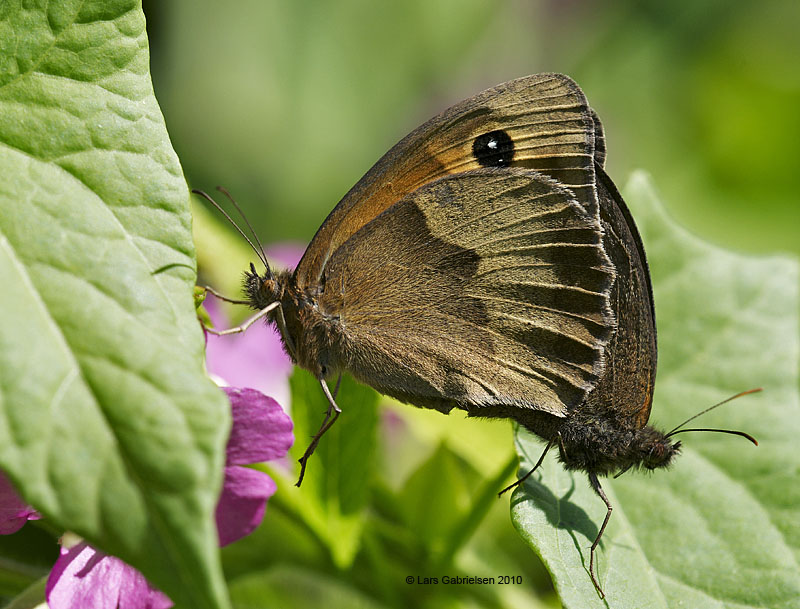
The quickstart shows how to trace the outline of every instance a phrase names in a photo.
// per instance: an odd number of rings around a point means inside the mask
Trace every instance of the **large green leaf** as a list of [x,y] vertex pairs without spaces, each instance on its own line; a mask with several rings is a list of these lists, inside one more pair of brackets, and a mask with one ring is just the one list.
[[[511,505],[515,526],[547,564],[565,607],[737,607],[800,608],[800,453],[796,447],[800,431],[798,397],[798,261],[786,257],[752,258],[718,249],[684,232],[666,216],[644,174],[636,174],[626,189],[626,199],[641,230],[651,265],[659,330],[659,370],[652,420],[660,428],[671,428],[699,410],[741,390],[763,385],[764,393],[748,396],[704,416],[702,426],[745,430],[759,438],[759,448],[739,438],[720,434],[689,434],[683,438],[683,453],[673,469],[648,475],[632,473],[602,483],[615,509],[599,550],[599,579],[607,595],[605,603],[597,596],[588,575],[589,550],[606,508],[591,490],[584,474],[569,474],[552,458],[547,458],[540,473],[516,491]],[[523,431],[517,437],[523,472],[535,462],[544,446]]]
[[224,398],[203,372],[203,337],[195,319],[192,298],[195,268],[186,185],[154,96],[148,71],[149,55],[143,14],[136,0],[50,2],[4,2],[0,7],[0,246],[0,312],[0,464],[27,500],[53,521],[140,568],[148,578],[184,607],[225,607],[227,602],[218,562],[217,539],[212,517],[220,482],[229,412]]

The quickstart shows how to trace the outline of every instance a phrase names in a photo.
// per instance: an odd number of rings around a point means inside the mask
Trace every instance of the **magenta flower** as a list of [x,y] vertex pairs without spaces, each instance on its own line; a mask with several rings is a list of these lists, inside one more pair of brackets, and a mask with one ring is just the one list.
[[1,471],[0,474],[0,534],[11,534],[17,532],[29,520],[35,520],[40,519],[40,515],[32,508],[23,501],[16,492],[10,481]]
[[248,535],[257,527],[263,518],[267,500],[277,490],[274,482],[266,473],[241,466],[247,464],[280,459],[286,455],[294,440],[292,422],[275,400],[253,389],[240,389],[227,387],[223,389],[231,400],[233,424],[227,447],[225,475],[222,492],[217,507],[216,517],[221,547]]
[[173,605],[170,599],[160,591],[152,587],[141,573],[121,560],[97,550],[83,541],[69,549],[62,547],[60,555],[48,578],[46,589],[46,599],[50,609],[91,609],[95,608],[142,609],[167,609]]
[[[224,482],[216,512],[216,518],[220,545],[226,545],[247,535],[259,525],[264,516],[267,500],[276,490],[276,484],[263,472],[242,466],[248,464],[282,458],[293,443],[292,422],[276,401],[252,389],[224,388],[232,407],[233,425],[228,442]],[[124,609],[165,609],[172,606],[171,601],[162,593],[150,585],[141,573],[117,558],[103,553],[83,542],[71,548],[61,550],[61,554],[49,576],[46,588],[46,597],[50,609],[83,609],[113,607]]]

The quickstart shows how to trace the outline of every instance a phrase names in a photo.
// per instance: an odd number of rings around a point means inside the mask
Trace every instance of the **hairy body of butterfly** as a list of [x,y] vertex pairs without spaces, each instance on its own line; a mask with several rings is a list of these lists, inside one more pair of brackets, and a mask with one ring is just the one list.
[[390,150],[334,208],[315,236],[294,272],[272,272],[268,266],[261,276],[252,265],[244,280],[248,303],[278,325],[288,355],[320,380],[332,407],[301,461],[304,472],[309,455],[340,412],[324,380],[345,371],[382,393],[414,405],[445,412],[458,407],[472,416],[513,419],[557,449],[566,468],[587,472],[592,487],[607,505],[607,515],[591,548],[590,577],[602,595],[594,570],[594,553],[613,509],[597,478],[634,467],[652,469],[668,466],[681,445],[647,424],[653,397],[657,354],[653,297],[644,249],[633,219],[614,185],[604,171],[605,147],[602,126],[577,85],[565,75],[541,74],[505,83],[456,105],[418,128]]

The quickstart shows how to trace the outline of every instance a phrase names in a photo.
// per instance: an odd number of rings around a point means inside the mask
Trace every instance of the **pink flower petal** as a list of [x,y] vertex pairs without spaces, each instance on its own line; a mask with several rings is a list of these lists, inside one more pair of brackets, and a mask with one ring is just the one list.
[[69,549],[62,548],[60,556],[49,575],[46,587],[46,599],[50,609],[168,609],[173,603],[164,594],[150,586],[142,574],[119,559],[99,552],[84,542]]
[[0,534],[11,534],[21,529],[28,520],[38,520],[41,516],[33,508],[26,504],[17,493],[10,481],[1,471],[0,473]]
[[220,546],[224,546],[237,540],[251,533],[261,522],[265,512],[267,499],[275,493],[276,485],[272,479],[264,473],[253,469],[236,466],[225,467],[225,475],[222,492],[216,509],[216,519]]
[[227,387],[223,389],[230,399],[232,407],[233,424],[227,447],[227,465],[249,464],[284,457],[294,441],[292,421],[283,411],[276,401],[253,389],[246,388],[242,389]]

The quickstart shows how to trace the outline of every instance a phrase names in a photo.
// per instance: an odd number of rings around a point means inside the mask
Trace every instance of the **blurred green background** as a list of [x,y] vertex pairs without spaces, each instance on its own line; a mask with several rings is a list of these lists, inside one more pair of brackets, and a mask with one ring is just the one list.
[[[190,186],[210,190],[222,184],[232,192],[265,242],[295,240],[306,243],[339,199],[385,151],[416,126],[453,103],[508,79],[551,70],[568,74],[579,83],[606,126],[609,174],[622,187],[633,168],[647,169],[669,210],[680,222],[705,239],[735,250],[763,253],[790,251],[800,255],[797,140],[800,135],[800,2],[793,0],[576,1],[420,0],[377,2],[366,0],[241,0],[233,4],[204,0],[145,1],[155,90]],[[225,552],[225,565],[242,606],[386,606],[475,607],[558,606],[542,566],[516,535],[508,516],[508,498],[487,503],[478,527],[469,509],[489,495],[480,493],[514,459],[510,427],[402,407],[383,408],[376,461],[377,476],[362,516],[366,533],[352,562],[338,560],[333,546],[303,514],[304,495],[284,486],[271,502],[263,528]],[[524,575],[524,586],[461,588],[406,586],[401,577],[410,564],[423,576],[440,553],[414,529],[414,519],[393,513],[408,498],[422,497],[421,513],[466,514],[464,538],[449,567],[455,575]],[[227,290],[235,289],[249,255],[220,250],[216,214],[195,222],[209,230],[200,241],[201,272]],[[461,490],[432,497],[438,479]],[[331,594],[343,601],[330,605]]]
[[335,203],[390,146],[427,118],[455,102],[508,79],[542,71],[565,72],[577,80],[606,126],[609,174],[621,185],[634,167],[648,170],[672,213],[693,231],[720,245],[751,252],[800,251],[800,201],[795,183],[800,175],[797,146],[800,135],[800,4],[794,0],[579,1],[417,0],[374,2],[367,0],[241,0],[233,4],[201,0],[175,0],[145,3],[156,92],[190,185],[210,189],[220,183],[233,192],[265,240],[309,239]]

